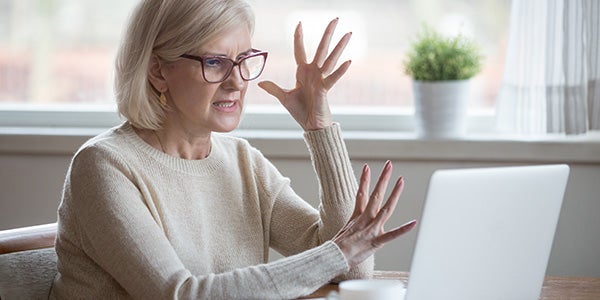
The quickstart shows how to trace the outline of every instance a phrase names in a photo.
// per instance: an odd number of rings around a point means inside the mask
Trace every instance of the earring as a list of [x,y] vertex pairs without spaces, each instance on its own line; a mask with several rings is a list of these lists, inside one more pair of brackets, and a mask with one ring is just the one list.
[[161,92],[159,99],[159,101],[162,107],[165,107],[167,103],[167,100],[165,94]]

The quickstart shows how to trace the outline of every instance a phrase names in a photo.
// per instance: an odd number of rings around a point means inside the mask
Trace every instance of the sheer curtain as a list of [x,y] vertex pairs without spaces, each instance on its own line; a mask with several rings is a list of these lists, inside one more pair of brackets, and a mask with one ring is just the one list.
[[511,9],[510,30],[503,81],[497,101],[497,123],[499,131],[515,133],[555,133],[578,134],[600,129],[600,0],[513,0]]

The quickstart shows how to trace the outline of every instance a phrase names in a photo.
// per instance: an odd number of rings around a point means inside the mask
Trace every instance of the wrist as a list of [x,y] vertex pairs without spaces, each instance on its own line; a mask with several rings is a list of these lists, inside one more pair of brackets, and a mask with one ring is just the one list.
[[316,131],[325,129],[330,127],[335,123],[331,120],[326,121],[318,122],[314,124],[308,124],[304,126],[302,126],[304,131]]

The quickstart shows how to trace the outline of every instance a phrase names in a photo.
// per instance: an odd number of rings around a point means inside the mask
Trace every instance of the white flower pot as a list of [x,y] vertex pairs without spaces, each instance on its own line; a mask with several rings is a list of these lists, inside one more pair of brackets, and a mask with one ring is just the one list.
[[469,94],[470,80],[458,80],[454,81],[413,81],[413,89],[415,112],[415,128],[419,137],[429,139],[446,139],[459,138],[464,135],[466,127],[466,112]]

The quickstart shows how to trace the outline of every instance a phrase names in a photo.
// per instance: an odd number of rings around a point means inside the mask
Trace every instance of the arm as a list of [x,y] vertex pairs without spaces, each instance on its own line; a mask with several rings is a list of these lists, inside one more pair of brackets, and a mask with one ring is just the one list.
[[[394,185],[390,195],[384,204],[383,200],[392,172],[392,165],[388,160],[370,196],[368,195],[371,175],[368,165],[363,166],[353,212],[349,220],[333,239],[340,248],[352,269],[350,272],[341,277],[335,278],[340,281],[354,275],[364,275],[364,271],[372,271],[372,255],[386,243],[395,239],[414,228],[416,224],[414,220],[389,231],[384,231],[384,226],[394,211],[404,187],[403,179],[399,178]],[[278,209],[274,209],[273,219],[278,219],[282,222],[296,222],[300,219],[288,219],[276,216]],[[297,239],[305,235],[295,232],[288,232],[287,236]],[[313,228],[319,226],[314,221]],[[301,213],[297,211],[292,215]]]
[[[310,131],[305,133],[305,138],[309,147],[314,168],[317,174],[320,186],[321,204],[319,208],[323,227],[321,234],[322,240],[329,240],[338,233],[351,218],[357,192],[357,184],[345,144],[342,138],[338,123],[327,128],[317,131]],[[355,265],[346,273],[333,280],[337,282],[348,279],[361,278],[371,278],[374,270],[374,257],[370,256],[359,264]]]
[[320,236],[323,241],[331,239],[344,226],[351,216],[354,205],[354,200],[357,190],[357,184],[345,144],[342,138],[339,124],[335,124],[322,130],[305,132],[304,136],[311,155],[311,160],[318,179],[321,204],[319,208],[323,228],[322,228]]
[[[306,249],[317,246],[333,238],[347,222],[351,216],[353,208],[357,185],[345,147],[340,135],[339,125],[336,124],[322,130],[305,133],[306,140],[310,150],[313,164],[319,184],[320,202],[318,211],[308,204],[297,195],[287,183],[280,190],[276,191],[273,206],[271,220],[271,238],[274,248],[286,255],[297,253]],[[264,182],[260,184],[266,188],[278,186],[272,182]],[[271,172],[277,172],[273,166]]]
[[[324,33],[313,60],[309,63],[307,59],[303,41],[303,35],[301,23],[297,26],[294,36],[294,42],[295,60],[298,66],[296,73],[296,87],[292,89],[283,89],[274,83],[269,81],[259,83],[260,87],[278,99],[305,131],[305,138],[310,149],[313,163],[320,183],[321,193],[320,221],[322,226],[319,231],[320,238],[325,239],[333,237],[349,219],[353,204],[353,198],[356,193],[356,184],[346,149],[337,125],[332,125],[332,118],[327,99],[328,92],[350,67],[350,61],[343,62],[339,68],[335,69],[338,60],[350,39],[351,33],[345,34],[329,55],[328,51],[331,39],[338,22],[337,18],[330,22]],[[374,263],[373,257],[366,259],[364,263],[352,269],[350,273],[338,279],[361,277],[371,277]]]
[[[285,255],[302,251],[308,248],[313,247],[333,238],[349,220],[353,211],[357,189],[357,184],[347,152],[338,123],[322,130],[306,132],[305,138],[311,154],[313,165],[318,177],[321,202],[318,213],[297,196],[288,186],[281,191],[275,201],[272,216],[271,228],[273,247]],[[336,278],[336,281],[353,278],[366,278],[371,277],[373,270],[374,258],[370,257],[357,266],[352,267],[350,271],[341,277]]]

